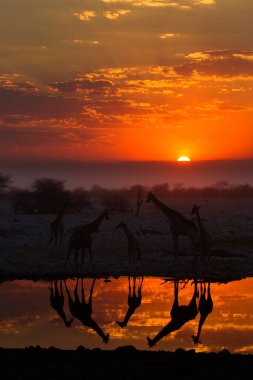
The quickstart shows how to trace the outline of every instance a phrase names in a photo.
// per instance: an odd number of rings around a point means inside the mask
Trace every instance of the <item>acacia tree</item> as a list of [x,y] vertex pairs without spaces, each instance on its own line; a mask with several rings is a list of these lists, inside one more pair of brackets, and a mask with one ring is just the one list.
[[42,179],[37,179],[31,184],[32,195],[34,202],[34,206],[37,213],[57,213],[59,209],[67,197],[69,197],[69,192],[65,188],[65,181],[49,178],[40,178]]

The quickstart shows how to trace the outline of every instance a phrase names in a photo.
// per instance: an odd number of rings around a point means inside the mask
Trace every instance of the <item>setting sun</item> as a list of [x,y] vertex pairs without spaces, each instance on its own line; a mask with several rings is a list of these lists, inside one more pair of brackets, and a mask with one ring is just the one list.
[[180,162],[189,162],[192,160],[188,157],[186,156],[182,156],[178,158],[177,161]]

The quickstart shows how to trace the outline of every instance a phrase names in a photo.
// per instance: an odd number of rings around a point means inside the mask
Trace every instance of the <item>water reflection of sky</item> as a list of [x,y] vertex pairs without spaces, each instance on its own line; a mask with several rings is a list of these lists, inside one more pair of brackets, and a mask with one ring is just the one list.
[[[153,338],[171,319],[170,312],[174,298],[174,287],[172,282],[163,283],[163,279],[153,278],[145,278],[142,287],[142,302],[128,321],[128,325],[122,329],[115,321],[123,321],[128,308],[128,278],[118,278],[105,283],[103,279],[96,280],[93,296],[93,307],[92,318],[100,327],[105,334],[110,334],[109,345],[104,344],[101,338],[90,328],[83,326],[81,322],[75,318],[71,328],[66,328],[63,321],[50,305],[49,282],[17,281],[2,283],[0,287],[0,300],[1,304],[0,319],[0,338],[2,347],[23,347],[31,345],[40,345],[44,347],[54,346],[62,348],[76,348],[79,344],[89,348],[100,347],[107,349],[113,349],[119,346],[132,344],[139,349],[148,349],[147,336]],[[193,348],[199,351],[217,351],[226,348],[234,352],[253,353],[253,279],[246,279],[241,281],[224,284],[211,284],[211,293],[213,301],[213,310],[204,323],[201,333],[201,340],[202,344],[194,345],[191,336],[197,332],[199,320],[199,313],[195,319],[188,322],[181,328],[160,340],[153,349],[174,350],[180,347],[187,349]],[[189,282],[185,285],[179,284],[179,305],[188,304],[193,294],[194,286]],[[64,294],[64,308],[67,318],[71,318],[66,290],[63,286]],[[75,280],[67,280],[67,287],[74,298]],[[84,279],[84,288],[87,299],[92,280]]]

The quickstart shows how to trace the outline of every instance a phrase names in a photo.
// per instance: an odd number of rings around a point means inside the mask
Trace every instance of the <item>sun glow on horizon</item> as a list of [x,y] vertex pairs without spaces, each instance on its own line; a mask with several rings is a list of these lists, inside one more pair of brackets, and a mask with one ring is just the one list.
[[178,158],[177,161],[178,162],[191,162],[191,159],[189,157],[185,156],[182,156]]

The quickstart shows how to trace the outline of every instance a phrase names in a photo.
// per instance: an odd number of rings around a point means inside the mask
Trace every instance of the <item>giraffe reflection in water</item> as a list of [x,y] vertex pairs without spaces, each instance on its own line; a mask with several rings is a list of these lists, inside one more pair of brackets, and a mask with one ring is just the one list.
[[[70,291],[67,282],[62,280],[57,280],[51,281],[51,286],[49,287],[50,295],[50,302],[52,307],[64,322],[66,327],[71,327],[74,318],[78,319],[82,324],[96,332],[102,339],[104,343],[109,343],[109,334],[105,334],[99,325],[92,317],[92,300],[96,279],[94,278],[89,289],[85,300],[85,293],[84,284],[86,280],[90,283],[91,279],[79,278],[75,280],[74,290]],[[195,319],[199,312],[200,316],[196,335],[192,335],[193,344],[201,343],[200,337],[203,326],[208,316],[213,311],[213,303],[211,295],[211,287],[210,282],[205,282],[198,280],[193,281],[193,293],[189,303],[185,305],[179,305],[179,288],[180,280],[173,281],[174,287],[174,299],[170,314],[171,318],[168,324],[161,329],[153,338],[147,337],[149,347],[153,347],[159,341],[168,335],[182,328],[188,322]],[[127,326],[132,316],[140,306],[142,301],[142,290],[144,277],[129,276],[126,280],[128,283],[128,308],[122,320],[115,322],[122,328]],[[63,282],[64,282],[68,301],[68,305],[72,318],[67,319],[64,309],[64,305]],[[199,296],[199,304],[196,303]]]
[[196,337],[194,334],[192,337],[194,344],[196,344],[201,343],[200,338],[201,332],[203,325],[206,320],[208,315],[212,312],[213,308],[213,303],[211,295],[210,281],[208,284],[207,291],[207,295],[206,292],[206,283],[204,283],[204,286],[201,282],[200,296],[199,303],[199,309],[200,317],[197,334]]
[[[102,339],[104,343],[109,343],[109,334],[105,334],[99,326],[92,317],[92,297],[96,279],[93,279],[89,294],[89,298],[87,303],[85,299],[84,284],[84,278],[79,279],[79,277],[76,281],[74,292],[74,297],[72,297],[65,281],[65,286],[68,297],[69,303],[69,309],[73,317],[77,319],[85,326],[90,328],[96,332]],[[81,290],[79,290],[79,284],[81,281]],[[79,297],[78,291],[82,295]]]
[[[144,278],[144,277],[137,279],[134,275],[132,278],[133,285],[131,288],[131,276],[128,276],[128,309],[126,313],[123,321],[116,321],[117,324],[122,328],[124,328],[128,323],[131,317],[135,312],[137,308],[141,305],[142,297],[142,286]],[[136,290],[136,282],[138,279],[138,286]]]
[[64,322],[65,326],[67,327],[71,327],[73,320],[73,318],[72,318],[68,320],[64,311],[64,298],[62,280],[60,280],[60,285],[58,288],[58,280],[55,280],[50,282],[50,288],[49,286],[50,296],[50,302],[51,306],[57,313]]
[[197,301],[198,293],[197,286],[197,282],[195,279],[194,284],[194,292],[191,300],[188,305],[179,305],[178,298],[178,291],[179,281],[174,281],[174,300],[170,314],[171,314],[171,321],[152,339],[149,337],[147,337],[149,347],[153,347],[156,343],[166,336],[175,331],[180,329],[184,324],[191,320],[195,319],[198,313]]

